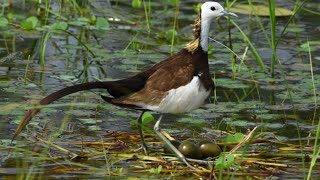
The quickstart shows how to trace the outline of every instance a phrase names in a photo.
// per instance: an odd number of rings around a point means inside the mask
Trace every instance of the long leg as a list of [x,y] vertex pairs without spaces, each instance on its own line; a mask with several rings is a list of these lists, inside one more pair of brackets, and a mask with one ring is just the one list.
[[162,114],[156,123],[154,127],[154,130],[157,135],[161,138],[169,148],[171,150],[177,155],[179,159],[180,159],[189,167],[193,169],[198,170],[198,169],[190,165],[187,161],[187,160],[183,154],[173,145],[171,143],[161,132],[160,125],[161,120],[163,116]]
[[145,154],[147,155],[147,152],[148,148],[145,142],[142,128],[142,118],[143,114],[147,111],[142,111],[137,120],[138,125],[138,129],[142,144],[142,148],[143,148]]

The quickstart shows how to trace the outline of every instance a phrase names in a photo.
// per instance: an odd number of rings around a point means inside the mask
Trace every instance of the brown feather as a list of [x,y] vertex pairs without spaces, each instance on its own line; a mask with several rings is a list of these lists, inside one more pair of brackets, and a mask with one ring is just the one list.
[[145,86],[141,90],[123,97],[113,99],[111,102],[114,104],[121,106],[122,105],[135,105],[143,103],[150,105],[156,105],[160,103],[169,90],[178,88],[187,84],[191,81],[194,76],[201,72],[202,74],[200,78],[205,88],[208,90],[213,87],[213,82],[210,76],[207,58],[207,54],[200,49],[192,53],[184,49],[177,54],[154,66],[150,70],[156,69],[146,82]]

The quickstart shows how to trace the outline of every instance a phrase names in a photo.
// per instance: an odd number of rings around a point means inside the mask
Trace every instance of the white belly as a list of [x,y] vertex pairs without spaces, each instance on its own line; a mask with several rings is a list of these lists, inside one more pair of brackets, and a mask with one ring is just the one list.
[[209,95],[211,90],[206,90],[201,83],[201,82],[198,76],[194,76],[191,82],[190,83],[180,87],[179,88],[170,90],[167,95],[161,102],[159,105],[151,105],[153,106],[146,105],[145,108],[155,111],[163,113],[171,113],[175,114],[178,113],[189,112],[198,108],[202,105]]

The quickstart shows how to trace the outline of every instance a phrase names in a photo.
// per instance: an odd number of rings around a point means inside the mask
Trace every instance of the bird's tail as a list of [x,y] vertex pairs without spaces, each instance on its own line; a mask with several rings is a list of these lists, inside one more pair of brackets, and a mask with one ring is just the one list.
[[[39,106],[47,105],[51,103],[56,100],[68,95],[81,91],[85,90],[96,89],[107,89],[111,86],[109,82],[89,82],[87,83],[79,84],[64,88],[49,95],[42,99],[38,104]],[[13,140],[19,135],[22,130],[35,115],[40,111],[41,107],[36,107],[28,111],[24,118],[17,127],[12,139]]]

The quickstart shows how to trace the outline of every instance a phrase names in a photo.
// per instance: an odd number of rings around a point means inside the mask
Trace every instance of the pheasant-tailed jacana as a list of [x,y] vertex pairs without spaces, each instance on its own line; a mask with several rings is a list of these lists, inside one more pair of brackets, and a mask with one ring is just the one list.
[[[122,80],[107,82],[90,82],[67,87],[53,93],[42,99],[39,103],[41,105],[46,105],[58,99],[70,94],[84,90],[97,89],[105,89],[109,92],[110,97],[103,96],[104,100],[117,106],[141,110],[142,112],[138,119],[138,124],[140,124],[139,131],[144,147],[146,147],[143,138],[141,127],[141,117],[145,111],[155,111],[161,113],[182,113],[189,112],[201,106],[214,88],[214,84],[209,72],[208,59],[208,37],[210,25],[214,18],[221,16],[227,16],[231,15],[236,16],[234,13],[228,12],[217,2],[206,2],[201,7],[200,14],[193,26],[194,36],[193,40],[189,43],[179,52],[163,61],[156,64],[151,68],[132,77]],[[190,166],[183,155],[171,144],[161,132],[159,127],[162,116],[161,115],[154,127],[156,133],[183,162]],[[35,114],[39,112],[40,108],[35,108],[28,111],[22,122],[19,124],[13,137],[14,139],[32,118]]]

